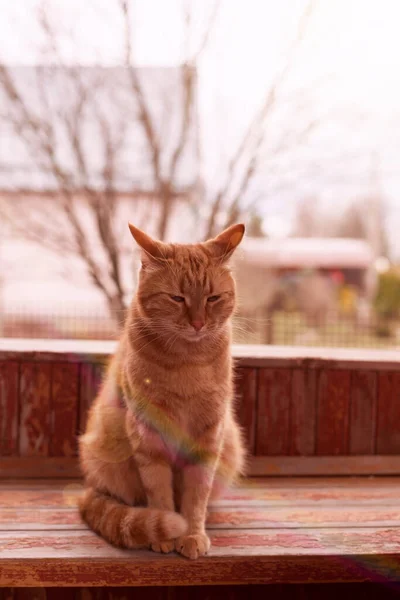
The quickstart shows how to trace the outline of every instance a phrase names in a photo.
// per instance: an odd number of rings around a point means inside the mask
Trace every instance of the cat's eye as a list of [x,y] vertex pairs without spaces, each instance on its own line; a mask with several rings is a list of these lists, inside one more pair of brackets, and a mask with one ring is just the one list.
[[171,296],[171,299],[175,301],[176,302],[181,302],[179,303],[185,302],[185,298],[182,296]]
[[216,295],[208,297],[207,302],[215,302],[220,299],[220,296],[219,295]]

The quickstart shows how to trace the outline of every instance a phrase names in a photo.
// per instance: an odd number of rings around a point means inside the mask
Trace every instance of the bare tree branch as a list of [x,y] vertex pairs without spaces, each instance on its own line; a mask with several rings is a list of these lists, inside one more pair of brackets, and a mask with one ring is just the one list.
[[[219,10],[220,1],[216,0],[208,22],[198,47],[192,55],[187,56],[180,68],[180,88],[178,93],[181,98],[181,110],[179,132],[174,146],[166,173],[162,174],[161,163],[166,144],[161,142],[156,134],[156,127],[152,115],[145,97],[145,93],[138,76],[137,70],[133,63],[131,38],[132,34],[130,22],[130,3],[126,0],[120,0],[125,29],[125,62],[129,69],[132,87],[139,110],[139,122],[141,123],[151,158],[155,189],[160,201],[160,212],[157,230],[159,239],[164,239],[166,234],[169,221],[171,217],[176,193],[179,187],[178,176],[178,168],[188,143],[190,133],[193,128],[196,108],[195,87],[197,83],[197,61],[206,47]],[[190,38],[192,18],[190,7],[187,3],[184,17],[185,27],[186,52],[190,53]]]
[[[215,0],[213,6],[207,25],[204,30],[202,38],[197,48],[194,53],[189,60],[190,64],[197,64],[199,58],[206,48],[209,42],[210,36],[214,28],[218,14],[221,4],[221,0]],[[190,26],[190,18],[187,25]]]
[[[246,151],[248,156],[247,161],[248,165],[245,169],[238,187],[239,191],[247,188],[256,170],[251,166],[254,162],[254,156],[259,150],[265,134],[265,126],[267,119],[274,109],[279,92],[292,67],[292,63],[299,46],[303,39],[315,6],[315,0],[309,0],[301,16],[295,37],[287,54],[286,60],[282,68],[277,74],[272,84],[267,91],[264,102],[259,111],[255,114],[235,152],[229,162],[225,180],[212,202],[206,233],[206,237],[210,238],[215,233],[216,219],[224,204],[229,194],[234,175]],[[238,202],[235,197],[232,203]]]
[[[115,112],[124,114],[119,123],[102,94],[107,85],[94,73],[86,80],[80,67],[68,67],[63,64],[62,49],[50,18],[42,6],[37,16],[54,64],[36,72],[35,102],[31,104],[29,95],[13,76],[13,71],[0,64],[0,89],[8,101],[6,117],[29,152],[34,163],[54,189],[53,203],[66,225],[66,230],[59,231],[56,223],[35,213],[27,213],[16,226],[15,212],[7,212],[7,218],[12,219],[17,232],[59,253],[68,253],[81,259],[92,282],[103,294],[112,312],[124,309],[125,288],[122,267],[125,256],[116,223],[120,204],[120,189],[121,158],[129,135],[126,130],[131,121],[138,125],[144,139],[146,160],[151,172],[152,184],[147,204],[152,219],[156,218],[156,229],[159,239],[165,239],[174,211],[176,198],[183,194],[182,173],[187,153],[194,149],[198,123],[197,107],[198,63],[209,44],[221,4],[220,0],[215,0],[202,32],[194,32],[193,3],[187,3],[184,17],[185,55],[178,72],[177,83],[170,103],[173,108],[173,134],[163,132],[145,80],[134,60],[132,45],[132,0],[120,0],[117,6],[122,18],[124,51],[125,83],[121,86],[122,96],[113,95],[113,101],[123,99],[124,105],[118,106]],[[268,148],[271,157],[306,139],[318,123],[317,118],[301,127],[288,128],[277,143],[271,134],[271,123],[298,49],[307,28],[315,0],[310,0],[299,21],[297,32],[287,54],[286,60],[266,92],[262,104],[250,122],[227,164],[221,184],[212,198],[207,226],[209,238],[214,234],[218,216],[223,213],[227,224],[234,222],[244,211],[243,197],[251,195],[253,178],[261,165],[261,150],[268,133],[271,141]],[[50,76],[66,82],[67,102],[58,104],[51,93]],[[80,210],[89,211],[98,248],[94,248],[87,234],[87,225]],[[87,148],[88,121],[96,146],[96,162]],[[189,190],[193,190],[198,178],[194,178]],[[60,151],[60,134],[64,147]]]
[[[102,275],[101,268],[95,259],[86,240],[85,234],[76,211],[74,194],[76,190],[73,178],[61,165],[56,157],[54,132],[52,124],[33,114],[19,93],[8,70],[4,65],[0,65],[0,82],[12,105],[17,108],[17,114],[13,124],[18,132],[23,135],[28,145],[39,152],[38,162],[42,167],[44,158],[59,187],[60,193],[57,197],[60,201],[62,210],[72,228],[76,253],[83,260],[87,267],[89,275],[93,282],[107,298],[109,305],[115,308],[117,297],[119,308],[123,310],[123,292],[121,284],[115,239],[112,235],[110,226],[105,224],[107,213],[101,213],[99,199],[88,184],[88,173],[79,135],[79,124],[81,115],[86,98],[82,95],[79,100],[72,115],[64,122],[70,135],[81,178],[84,183],[83,189],[89,195],[94,214],[97,220],[100,236],[108,253],[111,265],[111,280],[116,288],[116,293],[110,286],[110,281],[107,283]],[[37,223],[36,234],[28,233],[30,240],[37,236]]]
[[152,163],[154,179],[160,185],[162,178],[161,173],[159,141],[157,137],[150,110],[146,101],[144,91],[141,85],[137,70],[133,65],[132,56],[132,48],[131,39],[132,35],[130,23],[130,13],[128,0],[120,0],[120,4],[124,18],[125,36],[125,63],[129,70],[131,82],[139,108],[139,120],[144,130]]

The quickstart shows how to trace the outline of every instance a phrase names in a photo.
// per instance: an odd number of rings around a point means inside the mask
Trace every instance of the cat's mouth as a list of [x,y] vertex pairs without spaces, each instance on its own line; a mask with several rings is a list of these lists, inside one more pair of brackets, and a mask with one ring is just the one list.
[[184,335],[185,339],[192,342],[196,342],[201,340],[205,338],[207,334],[207,332],[203,330],[202,331],[198,331],[192,330],[194,331],[186,331]]

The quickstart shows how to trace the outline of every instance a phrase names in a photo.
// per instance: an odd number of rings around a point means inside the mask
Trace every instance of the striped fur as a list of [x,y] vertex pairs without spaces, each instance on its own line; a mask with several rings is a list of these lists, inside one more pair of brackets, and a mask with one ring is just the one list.
[[88,488],[80,502],[80,510],[83,520],[97,533],[111,544],[119,547],[131,549],[149,545],[164,540],[174,539],[184,534],[187,528],[187,524],[181,515],[176,513],[143,507],[131,507],[93,489]]
[[210,544],[204,528],[208,501],[237,478],[244,468],[244,453],[241,432],[234,418],[230,318],[235,308],[235,284],[228,265],[228,259],[242,238],[244,227],[237,224],[207,243],[192,245],[169,245],[156,242],[131,225],[131,232],[142,249],[142,264],[137,292],[130,308],[117,350],[110,364],[101,389],[90,410],[86,430],[79,440],[81,465],[88,488],[80,506],[82,517],[91,528],[112,544],[128,548],[147,546],[158,552],[168,552],[174,549],[192,559],[207,552]]

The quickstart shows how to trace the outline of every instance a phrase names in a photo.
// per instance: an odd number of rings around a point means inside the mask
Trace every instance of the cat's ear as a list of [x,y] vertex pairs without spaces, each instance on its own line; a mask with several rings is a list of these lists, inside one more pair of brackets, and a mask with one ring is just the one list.
[[245,232],[245,228],[244,224],[235,224],[225,230],[214,238],[207,241],[206,245],[212,252],[215,257],[222,260],[228,260],[243,238]]
[[142,264],[149,262],[156,262],[158,263],[167,258],[167,245],[152,238],[141,230],[134,226],[133,224],[129,223],[130,232],[142,251],[141,254]]

